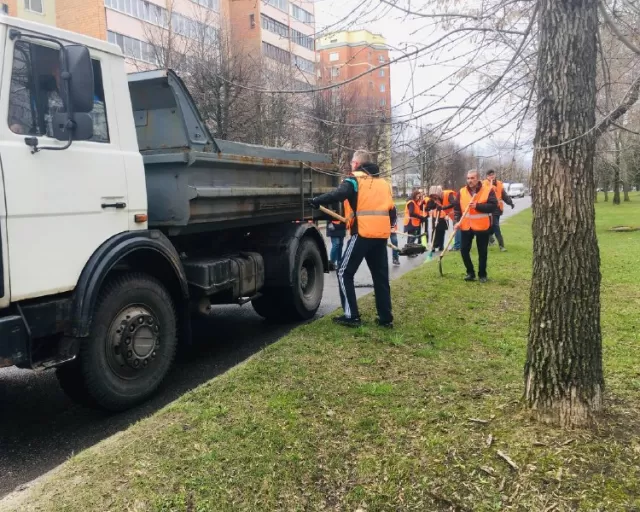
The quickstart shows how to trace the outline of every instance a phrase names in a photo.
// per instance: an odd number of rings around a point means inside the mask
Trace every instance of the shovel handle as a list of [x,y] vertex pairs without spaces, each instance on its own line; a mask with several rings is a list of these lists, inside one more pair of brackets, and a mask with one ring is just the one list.
[[337,213],[323,206],[319,206],[320,211],[346,224],[348,222],[346,218],[343,217]]

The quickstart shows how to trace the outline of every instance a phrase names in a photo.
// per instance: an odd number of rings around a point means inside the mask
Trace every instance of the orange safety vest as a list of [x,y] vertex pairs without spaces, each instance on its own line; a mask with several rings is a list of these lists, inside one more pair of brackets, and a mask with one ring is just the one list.
[[[453,190],[444,190],[443,193],[443,202],[442,206],[447,207],[451,205],[451,204],[449,200],[449,196],[453,193],[455,197],[457,197],[457,193]],[[447,216],[453,220],[454,218],[454,208],[450,208],[444,212]]]
[[[485,231],[490,229],[492,217],[491,213],[482,213],[471,207],[466,217],[460,222],[460,229],[463,231]],[[460,190],[460,207],[463,214],[472,200],[472,196],[466,186]],[[475,197],[475,203],[486,203],[493,187],[483,185]]]
[[504,210],[504,202],[502,199],[502,194],[504,186],[502,182],[496,179],[495,184],[491,184],[488,180],[483,180],[483,185],[492,186],[496,192],[499,207],[501,212],[505,211]]
[[408,226],[410,223],[412,227],[419,227],[421,224],[421,220],[417,218],[410,217],[409,208],[409,204],[412,203],[414,204],[414,213],[417,212],[419,213],[421,211],[421,207],[415,200],[411,200],[406,203],[404,214],[404,226]]
[[344,201],[345,217],[349,220],[347,225],[350,230],[356,217],[358,221],[358,234],[364,238],[378,238],[385,239],[389,238],[391,231],[389,212],[394,206],[390,186],[383,178],[375,178],[362,171],[356,171],[351,174],[356,178],[358,184],[357,207],[355,214],[348,201]]

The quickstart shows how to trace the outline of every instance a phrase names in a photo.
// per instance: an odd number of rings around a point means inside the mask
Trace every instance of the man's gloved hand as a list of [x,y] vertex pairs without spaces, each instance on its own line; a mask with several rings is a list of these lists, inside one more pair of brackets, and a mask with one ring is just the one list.
[[320,206],[320,205],[316,200],[316,198],[313,198],[308,200],[308,204],[314,209],[318,209]]
[[511,209],[514,209],[515,205],[515,204],[512,203],[511,205]]

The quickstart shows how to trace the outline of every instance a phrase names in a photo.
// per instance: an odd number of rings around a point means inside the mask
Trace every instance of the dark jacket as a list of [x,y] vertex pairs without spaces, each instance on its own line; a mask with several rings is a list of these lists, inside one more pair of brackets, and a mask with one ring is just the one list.
[[[482,203],[477,205],[476,210],[481,213],[493,214],[498,206],[498,201],[496,195],[495,190],[491,190],[486,203]],[[462,213],[460,202],[458,197],[455,203],[454,208],[454,212],[455,222],[459,222],[463,212]],[[467,185],[467,188],[472,195],[479,192],[483,186],[482,182],[478,182],[477,186],[475,191],[472,191]]]
[[[345,179],[334,191],[318,196],[313,199],[314,204],[323,205],[338,203],[344,201],[348,201],[353,211],[357,211],[357,179],[351,175]],[[373,177],[379,177],[379,169],[377,165],[372,163],[362,164],[359,170],[363,171],[369,174]],[[390,223],[392,227],[396,222],[396,217],[397,213],[395,207],[389,211]],[[352,236],[357,234],[357,217],[353,219],[350,231]]]
[[328,237],[335,237],[344,238],[346,235],[346,224],[342,222],[335,223],[331,221],[327,221],[327,227],[326,232]]

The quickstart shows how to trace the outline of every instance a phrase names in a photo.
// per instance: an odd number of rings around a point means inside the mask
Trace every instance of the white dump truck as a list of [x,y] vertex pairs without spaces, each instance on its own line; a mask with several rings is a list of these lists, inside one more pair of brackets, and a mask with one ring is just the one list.
[[330,156],[218,140],[210,134],[181,79],[171,71],[152,71],[126,75],[121,49],[104,41],[0,15],[1,92],[0,97],[0,367],[14,366],[36,370],[54,368],[64,390],[74,399],[112,411],[125,409],[148,398],[167,374],[179,343],[191,343],[190,320],[194,310],[206,311],[218,304],[251,304],[261,316],[278,322],[313,318],[320,304],[328,265],[325,245],[306,200],[337,185]]

